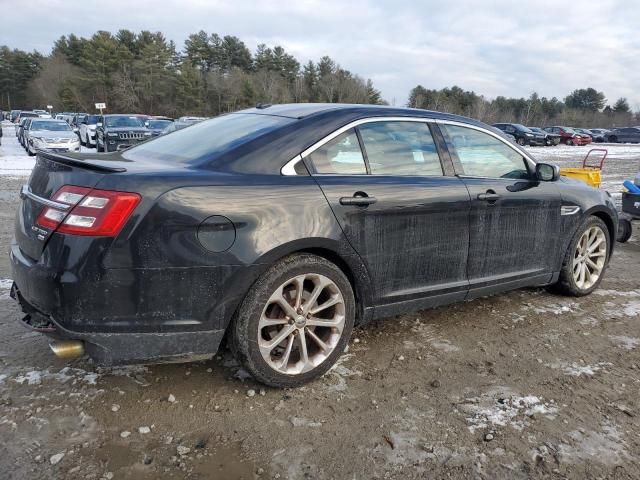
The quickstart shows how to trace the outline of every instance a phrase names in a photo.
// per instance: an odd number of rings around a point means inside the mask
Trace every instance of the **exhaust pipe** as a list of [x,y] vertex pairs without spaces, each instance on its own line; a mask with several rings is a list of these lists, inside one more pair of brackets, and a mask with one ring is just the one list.
[[58,341],[50,343],[50,347],[56,357],[63,359],[68,359],[80,357],[84,354],[84,346],[83,342],[75,340],[71,340],[67,341]]

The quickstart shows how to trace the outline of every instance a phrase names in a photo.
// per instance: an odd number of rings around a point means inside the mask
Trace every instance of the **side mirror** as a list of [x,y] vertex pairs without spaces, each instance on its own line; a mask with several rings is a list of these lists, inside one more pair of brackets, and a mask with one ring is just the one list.
[[148,122],[150,121],[145,121],[144,124],[146,128],[149,128],[150,123]]
[[78,133],[79,131],[79,129],[77,128],[73,128],[74,133]]
[[97,122],[96,125],[96,127],[102,127],[102,123],[101,122]]
[[560,168],[556,165],[544,163],[537,163],[536,166],[536,176],[539,181],[550,182],[559,180],[560,175]]

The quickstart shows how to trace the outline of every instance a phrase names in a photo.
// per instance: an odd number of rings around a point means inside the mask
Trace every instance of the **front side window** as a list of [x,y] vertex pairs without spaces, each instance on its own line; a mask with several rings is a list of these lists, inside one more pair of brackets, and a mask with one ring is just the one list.
[[398,121],[382,121],[363,124],[358,127],[366,154],[371,174],[378,175],[397,175],[442,176],[443,172],[436,146],[428,125],[422,122]]
[[337,136],[314,151],[307,157],[311,162],[316,172],[322,174],[340,174],[344,175],[365,174],[367,173],[363,155],[355,131],[351,129]]
[[449,138],[449,142],[452,149],[457,156],[462,166],[464,175],[478,177],[501,178],[515,178],[528,179],[529,175],[524,158],[519,152],[489,134],[470,128],[452,125],[441,125],[441,129],[445,131]]

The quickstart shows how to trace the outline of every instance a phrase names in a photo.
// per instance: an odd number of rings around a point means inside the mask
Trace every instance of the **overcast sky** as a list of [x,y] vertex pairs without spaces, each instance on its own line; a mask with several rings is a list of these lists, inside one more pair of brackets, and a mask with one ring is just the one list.
[[286,1],[246,0],[32,0],[26,1],[0,0],[0,45],[48,53],[54,40],[68,32],[87,37],[99,29],[115,32],[120,29],[161,31],[181,48],[187,35],[200,30],[238,36],[254,51],[256,44],[281,45],[303,62],[329,55],[345,68],[366,78],[371,78],[387,100],[400,105],[406,102],[409,90],[417,84],[433,89],[456,85],[492,98],[499,95],[525,97],[535,90],[542,96],[562,98],[576,88],[593,87],[604,92],[611,104],[619,97],[627,97],[633,110],[640,110],[640,6],[636,0],[565,1],[547,0],[528,1],[392,0],[309,0]]

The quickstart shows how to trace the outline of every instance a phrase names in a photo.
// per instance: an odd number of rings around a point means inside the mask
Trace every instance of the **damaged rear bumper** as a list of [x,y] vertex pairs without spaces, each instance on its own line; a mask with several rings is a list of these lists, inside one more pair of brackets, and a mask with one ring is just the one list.
[[[37,262],[23,254],[17,244],[13,242],[10,257],[14,281],[10,294],[20,305],[24,314],[21,322],[27,328],[44,334],[56,341],[74,340],[83,342],[85,352],[97,362],[106,365],[192,361],[210,358],[216,353],[224,335],[222,323],[202,322],[196,325],[181,325],[181,321],[167,322],[154,317],[154,312],[144,317],[140,311],[131,310],[131,314],[126,317],[109,318],[105,313],[108,304],[123,303],[94,275],[91,281],[86,281],[71,272],[59,273],[56,268]],[[83,311],[90,316],[84,322],[80,316]],[[85,309],[87,304],[96,306],[90,310]],[[123,274],[131,274],[123,270]]]
[[56,341],[75,340],[83,342],[85,352],[100,365],[116,365],[144,363],[181,362],[210,359],[216,352],[224,336],[224,330],[190,332],[144,333],[118,333],[74,332],[63,327],[54,319],[40,311],[24,299],[14,281],[10,294],[21,306],[24,316],[21,321],[26,328],[42,333]]

